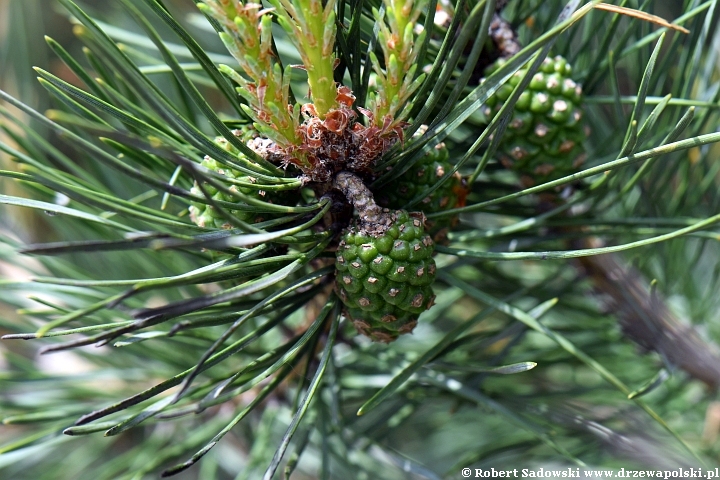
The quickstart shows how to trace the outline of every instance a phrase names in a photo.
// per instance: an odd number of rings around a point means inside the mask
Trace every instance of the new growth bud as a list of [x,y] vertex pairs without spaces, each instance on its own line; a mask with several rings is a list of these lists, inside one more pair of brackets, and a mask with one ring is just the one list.
[[224,65],[219,70],[238,84],[238,93],[250,104],[251,109],[244,111],[259,125],[262,132],[274,131],[268,137],[284,148],[299,144],[301,140],[297,132],[298,118],[293,115],[293,109],[288,100],[289,79],[272,52],[272,20],[267,9],[263,9],[261,4],[224,0],[208,0],[198,4],[198,8],[207,15],[217,20],[223,27],[220,37],[228,50],[237,61],[250,82],[233,69]]
[[[425,31],[416,36],[414,29],[420,15],[427,5],[427,0],[383,0],[385,11],[384,17],[376,8],[372,10],[380,29],[378,36],[384,59],[384,71],[376,55],[370,55],[374,70],[377,74],[378,90],[370,96],[369,105],[373,115],[375,125],[388,132],[394,129],[401,124],[404,116],[402,110],[419,84],[414,83],[414,76],[417,69],[416,63],[418,52],[425,38]],[[388,125],[386,118],[392,119]]]

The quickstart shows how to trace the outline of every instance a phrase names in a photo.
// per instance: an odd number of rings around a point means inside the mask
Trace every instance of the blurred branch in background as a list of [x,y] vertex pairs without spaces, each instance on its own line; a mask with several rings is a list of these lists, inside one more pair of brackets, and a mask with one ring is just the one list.
[[604,303],[609,313],[617,317],[624,334],[634,341],[646,351],[658,352],[671,371],[676,367],[683,370],[692,377],[703,382],[714,389],[720,386],[720,358],[716,346],[702,339],[692,327],[684,324],[675,317],[653,286],[648,290],[640,273],[631,267],[621,267],[619,256],[611,255],[602,255],[581,258],[580,263],[592,280],[596,291]]

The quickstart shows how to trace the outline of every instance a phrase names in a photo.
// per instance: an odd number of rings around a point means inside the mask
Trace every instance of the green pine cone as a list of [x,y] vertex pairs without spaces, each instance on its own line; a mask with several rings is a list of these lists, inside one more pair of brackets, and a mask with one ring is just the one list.
[[[411,200],[433,185],[449,171],[454,167],[449,161],[449,152],[444,144],[440,143],[429,151],[407,171],[399,178],[385,186],[376,196],[378,203],[382,206],[395,209],[404,207]],[[458,207],[464,207],[467,195],[467,189],[460,174],[457,172],[440,187],[422,200],[416,207],[426,214],[434,213]],[[457,223],[458,216],[436,218],[425,222],[429,234],[434,238],[436,242],[440,242],[446,237],[447,231]]]
[[418,315],[431,307],[435,297],[431,286],[435,279],[436,267],[433,258],[434,242],[425,232],[422,219],[401,210],[390,213],[392,220],[390,227],[380,236],[373,236],[356,225],[349,227],[344,233],[338,247],[336,261],[336,290],[344,304],[346,316],[352,320],[358,332],[376,341],[387,343],[396,339],[399,335],[412,332],[417,322]]
[[[208,228],[229,229],[234,227],[214,206],[197,202],[193,202],[189,208],[191,220],[199,226]],[[247,183],[255,183],[255,179],[240,172],[224,165],[209,157],[205,157],[201,163],[202,166],[221,174],[230,179],[241,181]],[[242,187],[228,183],[228,188],[259,199],[269,203],[275,203],[282,197],[278,194],[264,191],[249,187]],[[264,212],[260,213],[251,211],[235,210],[226,211],[245,223],[256,223],[270,219],[274,215]],[[213,200],[235,203],[239,202],[238,198],[222,191],[205,182],[204,187]],[[223,137],[217,137],[214,142],[235,156],[242,154]],[[250,138],[251,132],[244,130],[235,130],[236,136],[243,138]],[[190,192],[199,196],[204,196],[196,181]]]
[[[583,125],[582,88],[571,79],[571,67],[563,57],[557,55],[554,59],[546,58],[525,91],[520,96],[498,149],[497,155],[504,165],[522,174],[527,183],[539,183],[551,180],[573,173],[584,159],[583,142],[587,135]],[[488,99],[484,113],[488,119],[494,117],[525,74],[526,67],[517,72]],[[488,75],[503,64],[502,58],[487,69]]]

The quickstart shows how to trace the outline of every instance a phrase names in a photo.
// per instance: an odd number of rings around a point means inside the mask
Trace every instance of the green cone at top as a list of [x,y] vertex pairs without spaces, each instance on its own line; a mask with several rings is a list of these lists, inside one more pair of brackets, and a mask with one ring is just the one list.
[[338,247],[336,259],[336,291],[346,307],[345,314],[351,320],[358,331],[375,341],[387,343],[396,339],[399,335],[412,332],[417,323],[418,316],[433,305],[435,296],[431,286],[435,279],[436,267],[433,258],[434,242],[424,229],[422,215],[410,215],[404,210],[387,213],[391,218],[389,228],[377,236],[354,224],[344,232]]
[[[400,177],[381,189],[376,196],[379,205],[391,208],[402,208],[410,201],[436,183],[452,169],[453,165],[449,160],[449,152],[444,143],[440,143],[430,150]],[[456,172],[451,178],[413,207],[420,210],[425,214],[429,214],[464,206],[468,191],[460,174]],[[457,223],[457,216],[448,216],[425,221],[428,232],[436,242],[442,242],[446,236],[448,230]]]
[[[574,172],[584,159],[583,142],[587,135],[583,123],[582,88],[571,79],[572,68],[562,56],[546,58],[524,92],[520,95],[498,149],[497,155],[504,165],[520,173],[527,184],[540,183],[558,178]],[[527,66],[518,71],[487,100],[484,113],[488,119],[493,119],[527,71]],[[490,74],[505,62],[501,59],[487,69],[486,74]]]
[[[189,208],[191,220],[199,226],[208,228],[229,229],[234,227],[213,205],[196,202],[193,202]],[[251,184],[255,183],[255,179],[240,172],[224,165],[209,157],[205,157],[201,162],[202,166],[224,176],[229,179]],[[277,203],[282,195],[251,187],[245,187],[231,183],[226,183],[227,188],[269,203]],[[272,218],[273,214],[265,212],[258,212],[246,210],[238,210],[226,209],[227,213],[246,223],[256,223]],[[237,197],[216,188],[208,183],[204,183],[203,187],[214,201],[221,201],[233,203],[242,203]],[[214,142],[230,153],[237,156],[242,154],[223,137],[216,137]],[[241,129],[233,132],[243,141],[248,141],[256,136],[251,129]],[[190,190],[195,195],[202,196],[204,195],[197,182]]]

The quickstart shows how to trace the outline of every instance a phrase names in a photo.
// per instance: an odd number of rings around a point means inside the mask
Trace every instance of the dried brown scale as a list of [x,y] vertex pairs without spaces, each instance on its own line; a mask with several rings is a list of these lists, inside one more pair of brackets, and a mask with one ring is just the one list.
[[521,46],[517,38],[517,35],[510,24],[499,15],[495,12],[489,28],[489,34],[499,51],[502,58],[508,58],[516,54],[521,50]]
[[263,158],[274,163],[282,163],[284,157],[282,152],[272,140],[264,138],[258,136],[247,141],[246,145]]
[[371,176],[375,160],[398,140],[402,140],[402,123],[392,126],[389,118],[381,128],[374,125],[372,114],[367,110],[359,108],[362,113],[369,118],[369,127],[357,121],[357,115],[352,108],[355,98],[348,87],[340,85],[337,89],[338,108],[330,110],[323,119],[319,118],[313,104],[304,105],[301,111],[305,119],[298,129],[298,135],[301,140],[301,144],[282,147],[266,140],[257,146],[265,152],[264,157],[283,166],[294,165],[303,172],[302,180],[321,184],[331,182],[338,172],[348,170],[364,176]]
[[[306,120],[301,127],[301,136],[303,140],[303,144],[295,149],[293,153],[297,152],[307,161],[309,167],[298,166],[305,172],[309,180],[319,183],[325,183],[331,181],[335,173],[344,169],[350,160],[356,156],[357,149],[355,136],[347,127],[348,122],[356,117],[353,111],[343,112],[337,110],[329,113],[324,121],[316,117],[311,117]],[[286,155],[284,163],[294,163],[291,155]]]

